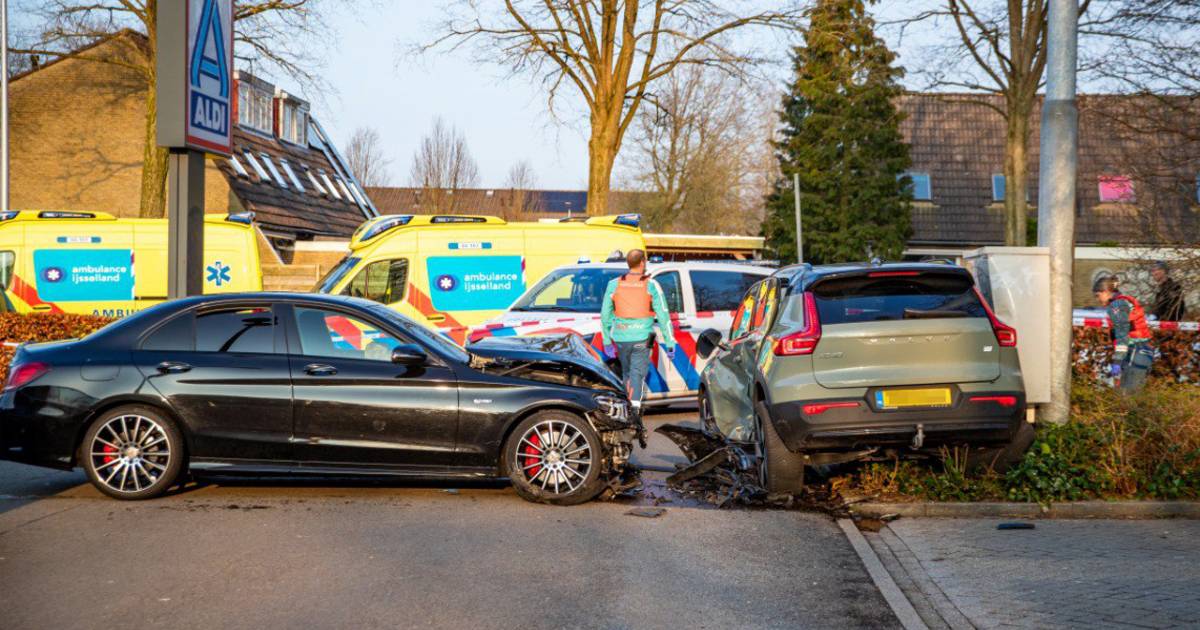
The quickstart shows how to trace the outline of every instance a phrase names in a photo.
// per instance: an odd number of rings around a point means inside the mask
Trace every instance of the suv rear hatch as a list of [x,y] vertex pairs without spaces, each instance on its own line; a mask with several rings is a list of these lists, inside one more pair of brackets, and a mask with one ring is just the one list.
[[992,318],[975,289],[972,277],[963,269],[949,267],[944,270],[865,270],[860,273],[840,274],[816,281],[808,288],[814,297],[821,327],[820,340],[812,355],[816,381],[827,388],[920,385],[993,381],[1000,376],[1000,350]]

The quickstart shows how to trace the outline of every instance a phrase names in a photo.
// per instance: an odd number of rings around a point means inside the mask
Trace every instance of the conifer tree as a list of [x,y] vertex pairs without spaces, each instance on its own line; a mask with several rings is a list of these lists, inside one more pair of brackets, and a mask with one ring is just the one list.
[[910,220],[911,181],[903,174],[910,164],[907,146],[898,128],[903,116],[895,104],[903,92],[898,82],[904,70],[894,65],[895,56],[877,36],[863,0],[819,0],[809,13],[809,24],[793,54],[794,77],[783,100],[781,137],[776,147],[782,175],[767,200],[767,215],[762,229],[768,245],[783,263],[796,260],[793,173],[800,175],[805,262],[824,263],[865,260],[872,256],[898,260],[911,231]]

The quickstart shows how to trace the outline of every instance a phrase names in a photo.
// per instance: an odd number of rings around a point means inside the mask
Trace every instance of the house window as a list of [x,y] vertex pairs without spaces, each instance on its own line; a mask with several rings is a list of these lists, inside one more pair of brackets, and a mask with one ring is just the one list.
[[911,178],[912,186],[911,188],[913,200],[920,201],[929,201],[932,199],[931,190],[931,182],[930,175],[926,173],[917,173],[911,172],[904,174]]
[[313,173],[311,169],[305,167],[305,171],[309,180],[313,187],[317,190],[319,194],[323,195],[327,195],[326,191],[320,182]]
[[357,183],[351,182],[349,185],[356,199],[363,208],[368,207],[368,203],[365,195],[361,188]]
[[339,200],[343,199],[342,198],[338,191],[326,172],[322,170],[320,174],[321,179],[324,183],[326,189],[330,195]]
[[1000,202],[1004,201],[1006,193],[1006,180],[1004,175],[1000,174],[992,174],[992,200],[996,202]]
[[250,151],[245,151],[244,155],[253,170],[259,179],[264,181],[269,179],[269,175]]
[[275,165],[268,154],[264,152],[260,154],[261,158],[268,168],[275,182],[282,188],[288,188],[287,184],[284,180],[280,172]]
[[273,94],[247,81],[239,81],[238,86],[238,124],[268,134],[272,133],[272,106]]
[[1133,203],[1136,199],[1132,180],[1129,176],[1099,176],[1099,199],[1101,203]]
[[231,155],[229,159],[229,163],[237,175],[242,177],[249,178],[249,174],[248,173],[237,158],[236,155]]
[[307,105],[289,99],[280,99],[280,137],[284,140],[296,144],[303,145],[307,143],[308,110]]
[[339,177],[337,178],[337,182],[346,199],[354,204],[355,200],[354,197],[348,188],[345,181]]
[[295,173],[295,172],[287,160],[281,159],[280,162],[284,171],[288,176],[289,180],[299,192],[304,193],[305,189],[300,180]]

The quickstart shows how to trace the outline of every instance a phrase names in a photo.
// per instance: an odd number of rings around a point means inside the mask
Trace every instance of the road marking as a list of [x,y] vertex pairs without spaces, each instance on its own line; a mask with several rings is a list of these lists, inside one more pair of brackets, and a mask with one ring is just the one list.
[[927,626],[885,568],[880,560],[851,519],[838,519],[838,524],[856,552],[877,588],[903,626],[907,630],[930,630]]

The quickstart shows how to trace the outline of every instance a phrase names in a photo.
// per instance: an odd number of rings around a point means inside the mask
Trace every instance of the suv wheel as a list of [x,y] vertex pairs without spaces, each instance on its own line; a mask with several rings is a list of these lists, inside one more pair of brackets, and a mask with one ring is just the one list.
[[799,494],[804,488],[804,453],[794,453],[787,449],[771,421],[765,405],[760,401],[755,403],[756,426],[760,447],[760,484],[771,494]]
[[185,456],[182,439],[173,422],[162,413],[150,407],[136,405],[116,408],[105,413],[95,420],[86,433],[80,448],[80,461],[93,485],[107,496],[125,500],[147,499],[160,495],[174,483],[183,467]]
[[503,461],[505,469],[518,495],[529,501],[560,505],[573,505],[587,502],[600,494],[604,487],[603,470],[604,456],[600,437],[585,419],[566,411],[542,411],[534,414],[520,423],[513,431],[504,446]]

